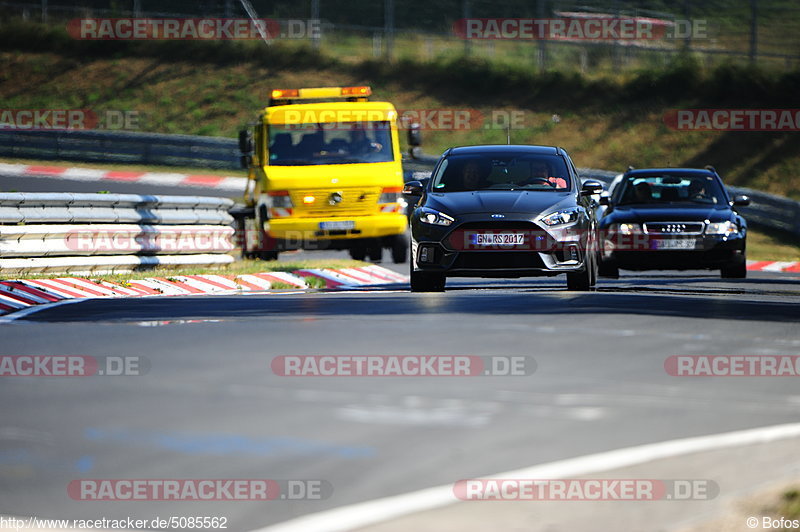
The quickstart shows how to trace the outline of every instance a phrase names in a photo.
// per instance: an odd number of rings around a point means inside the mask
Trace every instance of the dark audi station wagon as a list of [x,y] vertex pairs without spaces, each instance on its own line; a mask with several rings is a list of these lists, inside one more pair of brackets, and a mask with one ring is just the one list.
[[568,289],[589,290],[596,283],[600,249],[594,208],[604,187],[598,181],[587,181],[582,185],[571,159],[563,149],[556,147],[513,145],[487,145],[450,148],[441,156],[429,180],[407,182],[404,191],[406,195],[417,200],[411,215],[411,286],[413,291],[442,291],[449,276],[485,277],[519,277],[566,274]]

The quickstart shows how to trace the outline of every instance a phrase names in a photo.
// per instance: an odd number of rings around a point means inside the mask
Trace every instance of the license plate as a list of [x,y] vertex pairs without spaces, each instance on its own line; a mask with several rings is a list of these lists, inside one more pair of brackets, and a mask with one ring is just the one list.
[[481,246],[508,246],[525,244],[525,235],[522,233],[477,233],[472,236],[472,243]]
[[696,243],[694,239],[665,239],[663,240],[653,240],[653,248],[659,250],[694,250]]
[[347,230],[354,229],[355,225],[355,221],[330,221],[326,222],[319,222],[319,228],[324,231]]

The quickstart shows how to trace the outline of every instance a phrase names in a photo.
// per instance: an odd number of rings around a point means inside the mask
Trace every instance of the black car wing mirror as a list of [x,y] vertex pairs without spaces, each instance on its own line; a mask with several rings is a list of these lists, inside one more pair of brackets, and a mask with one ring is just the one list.
[[588,196],[597,195],[602,193],[604,189],[603,184],[598,181],[594,180],[586,180],[581,187],[580,196]]
[[746,195],[736,195],[733,200],[733,205],[736,206],[746,206],[750,205],[750,198]]
[[422,196],[424,188],[423,182],[416,180],[405,183],[402,191],[403,195],[410,196]]

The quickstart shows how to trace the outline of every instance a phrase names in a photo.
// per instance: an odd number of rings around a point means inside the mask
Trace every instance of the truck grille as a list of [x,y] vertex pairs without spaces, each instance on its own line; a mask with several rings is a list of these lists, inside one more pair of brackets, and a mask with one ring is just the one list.
[[[299,190],[290,192],[292,203],[294,207],[293,214],[299,217],[331,217],[365,215],[376,213],[378,200],[381,192],[381,188],[374,187],[370,188],[339,188]],[[303,200],[308,196],[313,196],[316,200],[310,204],[306,204]]]

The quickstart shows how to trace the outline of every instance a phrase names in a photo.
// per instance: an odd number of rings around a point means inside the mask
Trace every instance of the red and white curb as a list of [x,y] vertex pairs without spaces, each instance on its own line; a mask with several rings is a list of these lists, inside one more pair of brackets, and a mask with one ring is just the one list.
[[337,269],[318,269],[300,270],[293,273],[283,272],[269,272],[238,275],[193,275],[149,278],[129,281],[124,284],[76,277],[63,277],[48,279],[25,279],[0,281],[0,315],[16,312],[31,307],[74,299],[196,295],[205,294],[233,294],[271,290],[274,283],[288,284],[299,289],[310,288],[303,278],[316,277],[325,279],[327,288],[366,286],[409,282],[407,277],[376,265],[369,265],[364,267]]
[[747,261],[747,270],[750,271],[783,272],[800,273],[800,262],[794,261],[795,262],[779,261]]
[[245,191],[247,179],[243,177],[231,177],[212,175],[126,171],[95,169],[89,168],[15,164],[0,163],[0,174],[8,174],[36,178],[55,178],[80,181],[110,181],[134,183],[162,186],[196,187],[217,190]]

